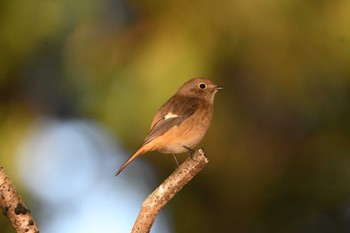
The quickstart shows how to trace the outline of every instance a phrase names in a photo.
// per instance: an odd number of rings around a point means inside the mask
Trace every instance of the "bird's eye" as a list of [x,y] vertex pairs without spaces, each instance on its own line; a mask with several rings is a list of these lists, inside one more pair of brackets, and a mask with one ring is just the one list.
[[203,83],[201,83],[198,85],[200,89],[205,89],[206,87],[207,86]]

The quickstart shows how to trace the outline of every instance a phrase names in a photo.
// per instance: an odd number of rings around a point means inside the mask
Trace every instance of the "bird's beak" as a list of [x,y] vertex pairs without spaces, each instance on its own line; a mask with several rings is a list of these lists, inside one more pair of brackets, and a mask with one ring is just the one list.
[[223,90],[224,89],[223,86],[216,86],[216,88],[214,89],[219,90]]

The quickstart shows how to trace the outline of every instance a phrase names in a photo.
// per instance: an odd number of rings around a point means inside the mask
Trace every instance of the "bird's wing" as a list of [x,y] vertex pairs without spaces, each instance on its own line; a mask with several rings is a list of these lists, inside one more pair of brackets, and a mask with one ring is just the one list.
[[144,144],[146,144],[153,140],[153,139],[162,135],[172,128],[178,126],[186,119],[192,115],[196,112],[200,105],[200,100],[196,98],[187,98],[174,96],[162,106],[154,118],[149,133],[145,139]]

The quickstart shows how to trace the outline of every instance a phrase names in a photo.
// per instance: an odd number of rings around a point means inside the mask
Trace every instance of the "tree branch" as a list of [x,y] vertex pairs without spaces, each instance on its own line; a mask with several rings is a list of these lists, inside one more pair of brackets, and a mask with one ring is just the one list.
[[205,155],[203,149],[199,149],[189,158],[164,181],[153,193],[149,195],[143,203],[141,209],[132,229],[131,233],[146,233],[150,232],[150,230],[161,208],[167,204],[194,176],[209,162]]
[[15,229],[17,233],[37,233],[39,232],[38,228],[33,219],[29,211],[26,207],[24,203],[20,198],[10,180],[6,175],[4,171],[2,166],[0,166],[0,206],[2,209],[4,215],[8,217],[11,223]]

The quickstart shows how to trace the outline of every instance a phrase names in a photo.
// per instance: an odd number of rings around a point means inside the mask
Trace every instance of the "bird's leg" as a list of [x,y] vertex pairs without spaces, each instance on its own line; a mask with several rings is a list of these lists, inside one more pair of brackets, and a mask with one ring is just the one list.
[[189,151],[190,152],[190,156],[192,160],[194,160],[193,157],[193,156],[195,152],[196,151],[191,148],[183,145],[183,147]]
[[177,169],[179,166],[179,162],[178,161],[175,153],[172,153],[176,163],[177,165]]

